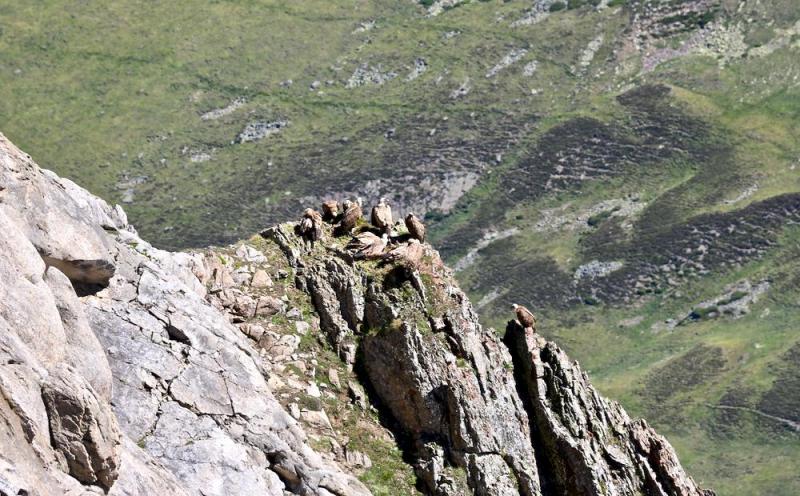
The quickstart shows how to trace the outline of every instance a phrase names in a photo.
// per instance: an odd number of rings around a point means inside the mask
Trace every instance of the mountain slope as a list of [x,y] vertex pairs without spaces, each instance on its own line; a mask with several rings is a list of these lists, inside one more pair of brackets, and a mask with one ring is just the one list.
[[504,329],[509,302],[531,305],[542,318],[541,330],[589,369],[598,388],[669,435],[691,472],[723,494],[751,493],[794,494],[798,492],[797,403],[798,234],[796,216],[800,186],[799,12],[793,0],[570,1],[358,2],[274,1],[261,2],[108,4],[28,6],[7,2],[0,11],[0,113],[7,133],[42,162],[106,197],[121,202],[147,238],[166,248],[231,242],[331,196],[389,197],[397,212],[425,213],[433,240],[480,311],[484,325]]
[[[642,421],[632,421],[620,406],[599,396],[585,375],[556,345],[510,322],[508,349],[491,330],[485,329],[436,252],[426,244],[419,265],[397,260],[355,262],[327,226],[322,241],[310,245],[297,232],[298,224],[279,225],[250,240],[227,249],[194,254],[159,251],[139,238],[122,211],[37,165],[0,134],[0,221],[6,233],[0,264],[0,354],[0,435],[8,448],[0,454],[0,490],[4,494],[141,495],[159,493],[209,495],[238,494],[308,494],[350,496],[404,492],[443,495],[468,494],[546,496],[568,491],[583,494],[710,495],[685,474],[670,444]],[[399,240],[395,250],[413,246]]]

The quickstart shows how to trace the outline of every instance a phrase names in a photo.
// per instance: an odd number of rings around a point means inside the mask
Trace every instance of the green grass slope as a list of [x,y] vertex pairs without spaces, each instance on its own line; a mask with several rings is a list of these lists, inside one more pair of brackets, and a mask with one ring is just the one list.
[[[144,236],[167,248],[198,246],[244,238],[264,225],[296,216],[303,207],[331,196],[390,197],[397,210],[424,213],[434,238],[488,323],[503,330],[510,302],[526,303],[541,316],[541,332],[557,340],[588,369],[596,386],[636,415],[643,415],[674,443],[691,474],[721,494],[800,494],[800,149],[800,12],[794,0],[529,0],[442,2],[347,0],[132,2],[0,2],[0,128],[40,163],[123,205]],[[252,142],[240,138],[243,129],[280,122],[280,129]]]

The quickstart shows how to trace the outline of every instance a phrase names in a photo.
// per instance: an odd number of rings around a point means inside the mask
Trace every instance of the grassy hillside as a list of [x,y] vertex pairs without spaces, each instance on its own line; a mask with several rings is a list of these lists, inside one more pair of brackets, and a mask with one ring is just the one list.
[[302,207],[331,196],[390,197],[397,210],[424,213],[436,243],[452,264],[489,325],[503,330],[510,302],[524,303],[541,314],[541,331],[561,343],[588,369],[598,388],[653,424],[674,443],[691,474],[721,494],[800,494],[800,229],[800,12],[794,0],[535,0],[448,2],[349,0],[130,2],[0,2],[0,128],[42,164],[123,205],[144,236],[165,247],[180,248],[242,239],[264,225],[296,216]]

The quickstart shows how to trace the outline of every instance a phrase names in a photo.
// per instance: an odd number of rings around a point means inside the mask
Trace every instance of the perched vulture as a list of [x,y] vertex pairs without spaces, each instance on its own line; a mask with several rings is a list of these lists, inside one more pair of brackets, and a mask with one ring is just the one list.
[[371,214],[371,223],[383,232],[390,234],[393,224],[391,208],[388,202],[385,198],[381,198],[378,204],[373,207]]
[[349,250],[354,252],[354,259],[366,259],[371,260],[381,258],[388,243],[388,235],[384,234],[380,237],[371,232],[367,231],[356,236],[346,247]]
[[387,260],[392,261],[402,261],[413,267],[417,266],[421,260],[424,254],[424,248],[418,239],[410,239],[407,243],[403,244],[389,252],[383,257]]
[[303,214],[303,218],[300,224],[300,233],[312,241],[316,241],[322,238],[323,233],[322,224],[322,218],[320,213],[310,208],[306,208]]
[[512,308],[515,312],[517,319],[522,326],[526,329],[531,329],[535,331],[536,324],[536,320],[533,314],[526,308],[522,306],[517,304],[513,304]]
[[339,202],[335,200],[329,200],[322,203],[322,219],[332,224],[339,215]]
[[405,219],[405,223],[406,227],[413,238],[418,240],[423,243],[425,240],[426,229],[422,222],[417,218],[413,212],[407,215]]
[[353,202],[347,200],[343,203],[345,208],[337,231],[341,234],[349,233],[355,227],[362,216],[362,209],[360,204],[360,200]]

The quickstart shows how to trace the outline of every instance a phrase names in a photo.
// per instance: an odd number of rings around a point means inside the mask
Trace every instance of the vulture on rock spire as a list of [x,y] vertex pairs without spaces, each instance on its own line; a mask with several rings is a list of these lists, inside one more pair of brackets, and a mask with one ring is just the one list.
[[362,259],[372,260],[381,258],[385,249],[388,244],[388,235],[384,233],[381,237],[371,232],[367,231],[357,235],[346,247],[350,251],[354,252],[353,258],[357,260]]
[[520,305],[516,304],[512,304],[512,308],[515,312],[518,321],[526,330],[529,329],[533,330],[535,333],[536,327],[536,321],[535,316],[525,307]]

